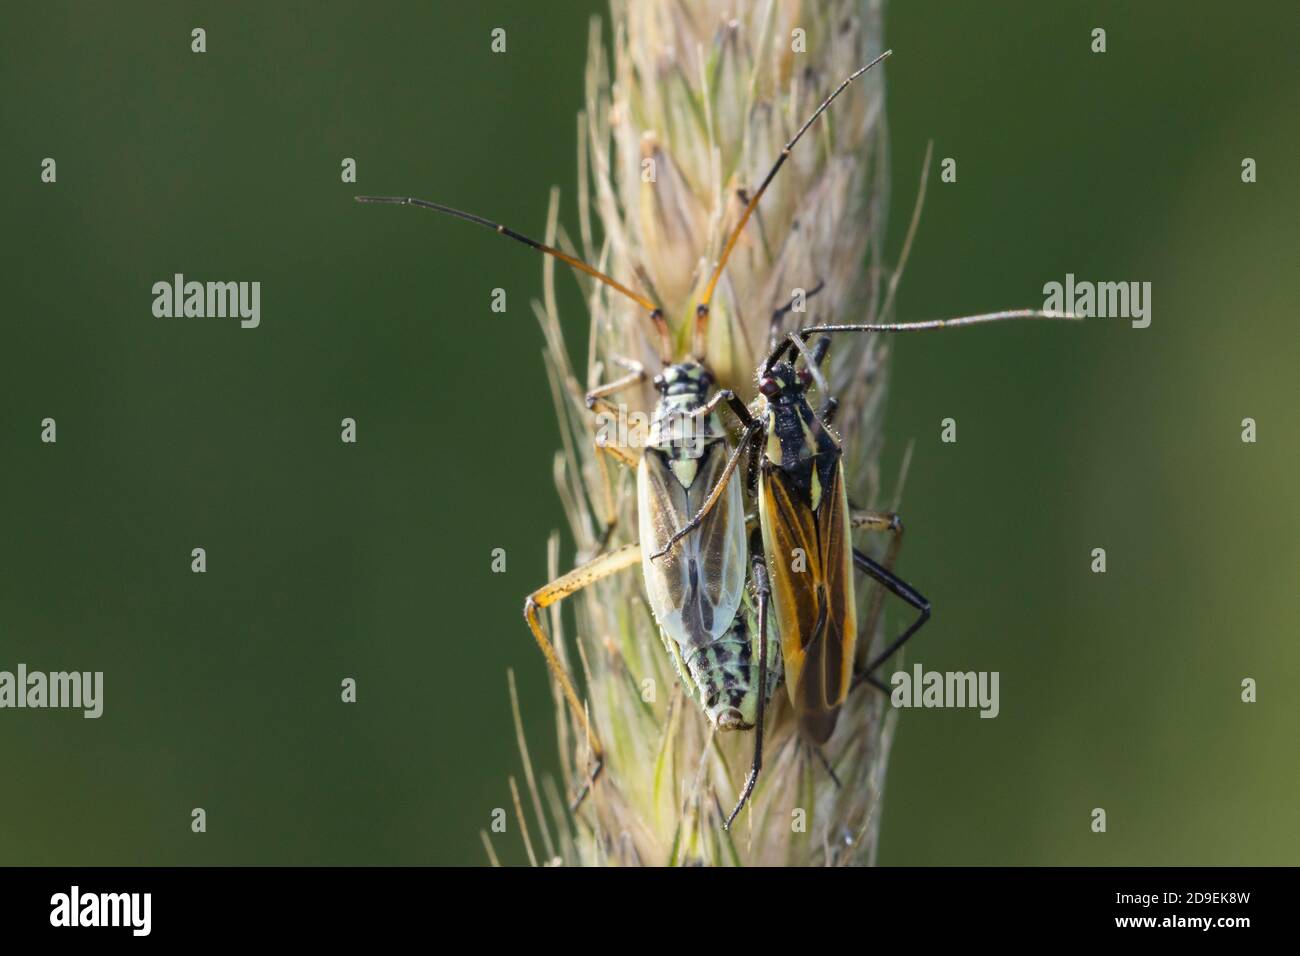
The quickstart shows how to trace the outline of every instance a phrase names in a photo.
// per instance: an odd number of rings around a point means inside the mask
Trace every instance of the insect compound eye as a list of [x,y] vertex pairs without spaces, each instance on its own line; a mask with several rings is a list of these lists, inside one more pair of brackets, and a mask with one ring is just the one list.
[[780,392],[781,387],[777,380],[770,376],[763,376],[760,380],[758,386],[760,393],[766,397],[770,398],[775,396]]
[[666,386],[666,380],[662,374],[656,374],[652,381],[656,389],[662,392]]
[[806,368],[802,368],[798,370],[797,375],[798,382],[803,386],[807,387],[811,383],[812,377],[811,372]]

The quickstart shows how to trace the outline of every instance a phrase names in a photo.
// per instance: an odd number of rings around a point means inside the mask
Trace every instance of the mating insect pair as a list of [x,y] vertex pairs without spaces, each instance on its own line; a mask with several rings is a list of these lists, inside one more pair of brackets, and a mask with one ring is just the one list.
[[[653,379],[659,394],[648,439],[639,455],[627,447],[605,446],[608,452],[636,470],[639,542],[606,552],[528,596],[524,615],[576,721],[592,744],[591,776],[574,801],[580,804],[604,766],[604,750],[573,682],[541,624],[540,611],[598,581],[640,563],[647,599],[682,683],[697,694],[713,726],[720,731],[755,729],[755,757],[728,826],[751,794],[761,768],[764,709],[783,678],[803,735],[815,748],[829,739],[848,693],[864,680],[885,687],[872,673],[929,618],[929,603],[889,569],[903,529],[896,514],[850,511],[840,443],[829,428],[836,406],[820,368],[833,333],[911,331],[1029,316],[1068,317],[1025,310],[922,323],[812,326],[780,339],[758,371],[759,398],[753,411],[728,390],[713,391],[714,379],[703,359],[711,299],[736,243],[767,188],[805,132],[851,82],[889,55],[888,51],[848,77],[823,102],[786,145],[732,229],[697,306],[691,353],[679,359],[673,355],[671,331],[662,309],[650,299],[578,259],[489,220],[436,203],[403,197],[357,197],[359,201],[417,206],[485,226],[586,273],[644,308],[659,342],[664,369]],[[916,619],[858,672],[854,670],[857,653],[855,567],[916,608]],[[883,566],[853,547],[852,529],[890,531],[895,541]],[[616,392],[643,382],[646,374],[640,365],[628,361],[629,374],[590,393],[588,406],[603,405]],[[758,504],[757,529],[746,519],[746,483],[732,479],[745,451],[751,451],[750,492]],[[743,427],[735,446],[717,414],[724,403]],[[806,392],[815,382],[824,405],[814,412]]]
[[[641,563],[647,599],[681,680],[696,695],[717,731],[755,729],[754,760],[728,826],[751,794],[761,768],[764,708],[784,679],[805,738],[816,748],[828,740],[851,686],[865,679],[925,622],[930,606],[918,592],[851,545],[852,527],[902,533],[897,515],[849,510],[839,442],[826,425],[835,403],[829,398],[821,414],[814,412],[805,393],[813,380],[829,395],[818,367],[830,340],[826,338],[810,351],[796,332],[760,367],[760,411],[756,416],[730,390],[713,391],[713,377],[698,359],[668,363],[654,381],[660,395],[642,454],[612,445],[606,449],[636,470],[639,543],[610,551],[529,595],[524,613],[577,718],[590,735],[596,763],[591,780],[599,773],[604,751],[540,622],[541,610],[625,568]],[[918,618],[861,672],[853,673],[857,635],[854,566],[917,608]],[[746,449],[752,449],[751,488],[759,500],[757,527],[746,519],[745,492],[734,474]],[[644,381],[645,371],[634,367],[629,375],[588,395],[589,407],[603,405],[613,393]],[[745,430],[734,448],[717,415],[724,402],[741,421]],[[802,369],[782,357],[788,345],[799,349],[806,364]]]

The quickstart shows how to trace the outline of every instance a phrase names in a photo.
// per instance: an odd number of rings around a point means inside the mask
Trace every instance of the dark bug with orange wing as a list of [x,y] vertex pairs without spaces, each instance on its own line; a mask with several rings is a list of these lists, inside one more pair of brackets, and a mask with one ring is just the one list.
[[[820,369],[834,333],[924,331],[1017,319],[1077,320],[1069,313],[1021,309],[913,323],[818,325],[787,334],[758,370],[758,396],[753,407],[742,406],[729,391],[716,394],[712,403],[726,402],[745,427],[736,452],[751,449],[750,483],[757,505],[772,607],[781,644],[785,684],[805,738],[818,746],[830,739],[848,692],[865,681],[888,693],[889,688],[874,673],[930,619],[929,600],[891,570],[902,540],[903,525],[897,513],[850,509],[840,441],[830,428],[837,404]],[[868,662],[857,668],[859,652],[854,569],[861,571],[916,610],[917,617]],[[894,536],[883,565],[853,546],[852,530],[886,531]],[[707,507],[673,535],[664,551],[701,524]],[[808,400],[808,391],[814,384],[824,403],[818,412]],[[761,753],[755,753],[754,767],[761,766]],[[812,350],[805,343],[818,335]],[[718,488],[707,499],[717,499]]]

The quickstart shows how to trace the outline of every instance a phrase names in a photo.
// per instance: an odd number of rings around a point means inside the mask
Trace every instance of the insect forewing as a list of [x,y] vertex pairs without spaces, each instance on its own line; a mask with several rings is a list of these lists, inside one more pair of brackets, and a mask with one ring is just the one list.
[[645,584],[649,602],[663,634],[675,641],[683,652],[717,641],[731,627],[741,603],[747,568],[747,556],[741,483],[731,480],[725,492],[698,529],[681,540],[658,561],[649,557],[698,512],[708,495],[721,476],[729,453],[726,441],[708,441],[698,458],[674,461],[661,450],[647,447],[638,466],[638,509]]
[[772,586],[772,603],[781,637],[787,688],[805,735],[817,744],[829,739],[851,682],[857,628],[847,501],[841,465],[837,462],[827,487],[820,492],[815,508],[802,501],[786,474],[778,468],[763,468],[760,473],[759,506],[765,554]]

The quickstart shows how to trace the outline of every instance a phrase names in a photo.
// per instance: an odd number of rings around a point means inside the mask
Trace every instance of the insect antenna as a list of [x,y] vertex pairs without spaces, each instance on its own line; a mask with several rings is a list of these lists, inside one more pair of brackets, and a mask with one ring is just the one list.
[[815,335],[825,336],[833,333],[850,332],[866,332],[887,333],[934,330],[1020,319],[1036,319],[1070,321],[1082,321],[1083,317],[1073,313],[1049,310],[1017,309],[943,319],[898,323],[815,325],[791,332],[775,346],[763,365],[764,372],[769,372],[796,340],[805,341]]
[[1072,321],[1081,321],[1083,317],[1070,312],[1028,309],[1018,309],[925,321],[897,323],[829,325],[810,326],[790,335],[806,339],[815,334],[825,334],[843,332],[879,332],[883,333],[932,330],[1020,319],[1038,319]]
[[870,62],[849,75],[820,105],[785,146],[780,155],[750,199],[725,245],[696,310],[695,348],[697,353],[703,353],[703,341],[710,303],[718,282],[730,256],[741,234],[766,190],[785,162],[796,143],[829,106],[852,82],[889,56],[893,50],[886,50]]
[[355,196],[356,201],[362,203],[410,206],[433,211],[485,227],[563,262],[575,269],[599,281],[630,299],[647,311],[659,339],[661,356],[666,365],[671,361],[672,349],[670,333],[662,309],[650,299],[624,285],[608,275],[569,254],[524,235],[504,225],[473,214],[438,203],[411,197],[389,196]]

